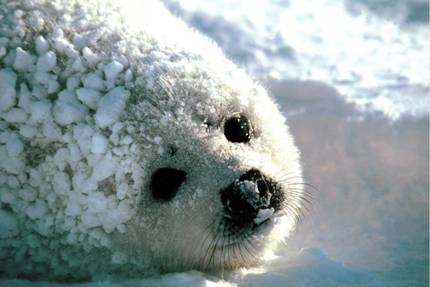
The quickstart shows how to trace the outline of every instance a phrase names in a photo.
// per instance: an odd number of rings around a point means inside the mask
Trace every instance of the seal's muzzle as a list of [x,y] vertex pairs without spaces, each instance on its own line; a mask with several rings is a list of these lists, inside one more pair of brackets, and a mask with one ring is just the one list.
[[252,222],[259,224],[267,220],[272,215],[275,210],[271,200],[276,190],[271,180],[262,174],[259,170],[251,169],[237,179],[230,185],[221,191],[221,200],[224,206],[225,217],[239,225],[244,225]]

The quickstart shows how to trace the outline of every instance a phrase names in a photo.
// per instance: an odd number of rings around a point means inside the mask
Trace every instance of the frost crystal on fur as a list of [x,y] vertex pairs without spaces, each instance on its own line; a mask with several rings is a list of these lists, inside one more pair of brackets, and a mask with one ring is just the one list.
[[[297,152],[279,113],[262,88],[254,83],[239,69],[223,57],[217,47],[173,17],[157,1],[37,0],[0,0],[0,275],[37,278],[83,279],[102,273],[141,275],[167,270],[198,268],[207,244],[191,234],[200,234],[212,216],[208,211],[219,210],[218,190],[232,181],[245,170],[259,164],[269,174],[290,168],[293,175],[301,175]],[[154,169],[166,165],[186,169],[190,176],[177,201],[163,205],[153,203],[148,190],[148,180]],[[255,148],[229,145],[218,126],[226,116],[237,111],[247,112],[262,135],[253,143]],[[262,221],[271,215],[261,211],[257,219]],[[281,148],[283,155],[272,159]],[[191,249],[194,240],[200,250]],[[182,223],[192,218],[192,226]],[[269,141],[272,150],[266,149]],[[288,234],[290,227],[282,231]]]

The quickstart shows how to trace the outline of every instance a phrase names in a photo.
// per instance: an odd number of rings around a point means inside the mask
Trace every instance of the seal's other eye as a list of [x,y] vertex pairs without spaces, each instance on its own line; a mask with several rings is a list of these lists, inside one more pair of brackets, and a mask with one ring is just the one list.
[[164,201],[168,201],[172,199],[176,194],[181,184],[185,181],[186,177],[186,172],[179,170],[171,168],[160,168],[153,173],[151,179],[151,189],[153,197],[157,200]]
[[228,141],[238,143],[246,143],[250,141],[252,134],[252,128],[251,123],[248,118],[241,114],[236,114],[231,117],[225,121],[224,128],[224,134]]

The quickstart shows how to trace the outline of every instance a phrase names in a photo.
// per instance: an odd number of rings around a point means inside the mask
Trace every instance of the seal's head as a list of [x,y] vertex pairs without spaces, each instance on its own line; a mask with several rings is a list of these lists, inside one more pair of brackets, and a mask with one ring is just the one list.
[[141,128],[142,133],[136,132],[135,138],[157,138],[152,145],[146,141],[145,154],[152,149],[142,168],[147,171],[139,213],[130,229],[133,235],[126,245],[134,251],[140,248],[143,254],[150,250],[155,260],[164,271],[191,269],[226,269],[254,265],[264,252],[273,248],[273,244],[285,238],[293,228],[300,213],[303,194],[299,154],[282,116],[263,88],[252,81],[233,65],[226,62],[223,68],[202,59],[181,64],[191,68],[185,73],[163,71],[151,95],[159,97],[156,103],[148,103],[146,99],[136,100],[130,108],[129,124]]

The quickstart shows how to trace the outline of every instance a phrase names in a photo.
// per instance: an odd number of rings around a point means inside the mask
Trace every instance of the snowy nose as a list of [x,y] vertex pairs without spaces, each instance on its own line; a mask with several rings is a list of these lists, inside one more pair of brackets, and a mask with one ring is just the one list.
[[225,212],[225,216],[234,221],[243,222],[254,221],[254,223],[259,224],[269,218],[274,213],[270,201],[273,194],[270,181],[258,170],[255,169],[251,169],[237,179],[225,189],[221,191],[221,200],[224,206]]

